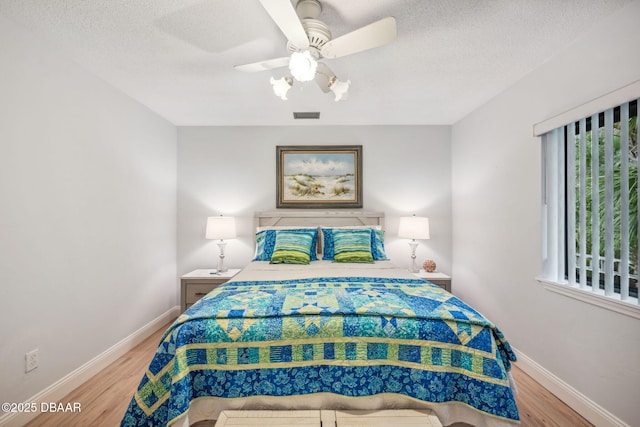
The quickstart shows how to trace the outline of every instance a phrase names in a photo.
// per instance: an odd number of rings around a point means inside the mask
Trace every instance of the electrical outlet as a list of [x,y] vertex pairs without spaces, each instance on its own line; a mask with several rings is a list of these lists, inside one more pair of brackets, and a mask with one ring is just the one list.
[[37,348],[25,354],[25,373],[27,373],[37,368],[38,367],[39,359],[39,351]]

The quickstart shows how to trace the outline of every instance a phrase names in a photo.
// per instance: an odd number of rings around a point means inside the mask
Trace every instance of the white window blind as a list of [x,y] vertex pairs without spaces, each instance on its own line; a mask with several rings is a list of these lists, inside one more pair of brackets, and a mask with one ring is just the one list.
[[[640,132],[637,121],[640,86],[635,85],[636,98],[578,118],[575,111],[564,113],[563,118],[572,117],[570,122],[547,131],[548,123],[536,125],[535,132],[544,129],[542,139],[543,279],[577,289],[638,306],[638,280],[640,261],[638,250],[640,243],[638,235],[639,188],[638,181]],[[584,105],[576,111],[584,113]],[[551,122],[558,123],[555,117]],[[607,99],[613,99],[609,93]]]

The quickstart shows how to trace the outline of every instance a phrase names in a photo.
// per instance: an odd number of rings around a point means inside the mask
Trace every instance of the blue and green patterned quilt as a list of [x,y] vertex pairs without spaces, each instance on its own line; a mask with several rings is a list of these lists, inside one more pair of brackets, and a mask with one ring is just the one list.
[[280,281],[230,282],[217,288],[181,315],[165,333],[155,355],[136,392],[122,421],[122,426],[165,425],[185,415],[192,400],[207,396],[231,399],[255,396],[287,396],[320,393],[332,393],[345,396],[369,396],[391,393],[434,403],[459,402],[492,417],[517,422],[519,416],[507,375],[515,355],[499,329],[471,307],[444,290],[421,280],[359,277],[337,277]]

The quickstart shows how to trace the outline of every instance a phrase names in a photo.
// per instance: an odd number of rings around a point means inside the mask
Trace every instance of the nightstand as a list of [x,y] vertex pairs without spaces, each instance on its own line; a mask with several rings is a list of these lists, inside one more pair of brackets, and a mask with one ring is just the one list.
[[216,273],[216,270],[210,269],[198,269],[181,276],[181,309],[183,312],[192,305],[216,287],[228,281],[238,273],[241,269],[230,269],[223,273]]
[[439,272],[427,272],[421,269],[418,273],[412,273],[419,278],[430,281],[432,283],[444,289],[449,292],[452,292],[452,283],[451,277],[443,273]]

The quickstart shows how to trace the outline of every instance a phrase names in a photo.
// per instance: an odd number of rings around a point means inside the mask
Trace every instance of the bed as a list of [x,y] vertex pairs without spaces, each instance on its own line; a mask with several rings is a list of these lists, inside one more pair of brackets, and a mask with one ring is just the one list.
[[[432,409],[445,426],[461,421],[475,426],[497,427],[520,423],[509,371],[516,357],[499,328],[455,296],[397,267],[385,257],[382,231],[384,218],[382,213],[289,211],[256,214],[257,240],[256,259],[230,281],[218,287],[187,310],[167,329],[122,421],[123,426],[154,425],[188,426],[199,421],[216,419],[222,410],[233,409],[359,409]],[[297,263],[306,256],[302,246],[309,246],[308,263]]]

